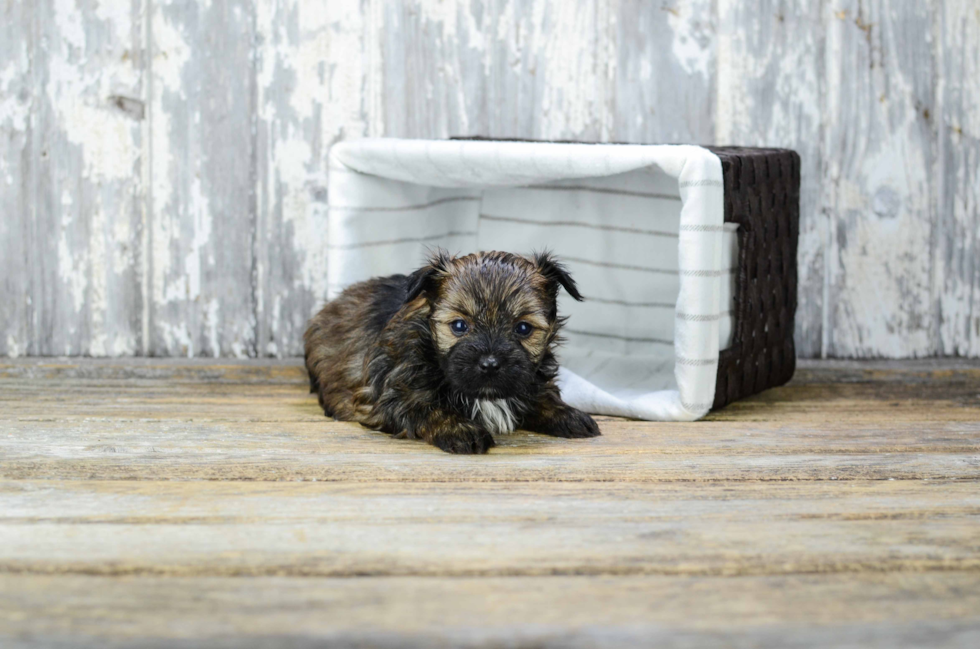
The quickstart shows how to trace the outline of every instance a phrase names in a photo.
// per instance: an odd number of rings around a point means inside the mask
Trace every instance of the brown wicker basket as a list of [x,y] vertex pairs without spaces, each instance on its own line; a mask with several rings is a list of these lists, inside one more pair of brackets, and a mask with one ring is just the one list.
[[732,346],[720,352],[714,409],[720,408],[736,400],[788,382],[795,371],[794,320],[797,303],[797,252],[799,223],[800,157],[792,150],[739,147],[706,147],[721,158],[725,193],[724,221],[738,223],[739,256],[735,298],[735,317]]
[[[720,352],[715,396],[712,409],[719,409],[734,401],[786,383],[792,378],[795,370],[794,321],[797,302],[797,253],[799,221],[800,157],[795,151],[784,149],[744,147],[710,147],[705,147],[721,159],[725,195],[724,220],[738,224],[739,251],[735,298],[735,316],[732,345]],[[496,140],[477,136],[450,138],[469,140]],[[519,140],[507,138],[512,141],[543,142],[543,140]],[[570,140],[553,142],[576,143]]]

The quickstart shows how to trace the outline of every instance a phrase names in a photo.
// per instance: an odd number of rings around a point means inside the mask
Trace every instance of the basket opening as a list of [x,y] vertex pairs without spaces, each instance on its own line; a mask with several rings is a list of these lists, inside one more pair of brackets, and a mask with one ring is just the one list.
[[364,140],[335,147],[331,154],[329,290],[333,296],[350,283],[373,276],[407,272],[424,258],[425,249],[441,246],[458,255],[485,249],[522,253],[548,248],[566,263],[587,300],[579,304],[561,293],[559,311],[569,318],[560,352],[562,390],[569,402],[590,411],[654,419],[694,419],[708,411],[714,394],[719,350],[731,345],[737,244],[736,225],[723,223],[723,189],[719,158],[698,146],[590,145],[540,143]]
[[[548,248],[565,261],[586,300],[578,303],[561,292],[560,313],[569,317],[559,358],[563,366],[602,389],[628,398],[659,390],[676,390],[674,338],[679,281],[678,258],[678,232],[681,204],[677,180],[653,166],[613,176],[559,181],[526,187],[488,189],[481,193],[474,250],[504,250],[519,252]],[[724,232],[725,267],[729,271],[722,284],[722,313],[718,313],[720,349],[730,346],[737,246],[736,225],[731,223]]]

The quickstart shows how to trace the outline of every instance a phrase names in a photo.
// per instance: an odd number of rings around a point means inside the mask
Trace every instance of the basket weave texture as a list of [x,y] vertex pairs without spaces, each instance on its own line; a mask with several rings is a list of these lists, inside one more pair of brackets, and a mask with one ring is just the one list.
[[724,185],[724,220],[738,224],[739,254],[735,296],[735,313],[732,345],[720,353],[717,382],[713,410],[737,400],[789,382],[795,370],[794,321],[797,304],[797,251],[799,226],[800,157],[792,150],[736,147],[707,147],[721,159]]

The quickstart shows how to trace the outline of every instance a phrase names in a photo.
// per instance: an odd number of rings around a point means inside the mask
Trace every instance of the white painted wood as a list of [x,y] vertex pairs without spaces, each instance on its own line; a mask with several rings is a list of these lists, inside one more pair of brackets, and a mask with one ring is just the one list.
[[897,12],[892,3],[840,0],[828,6],[824,110],[822,204],[832,223],[826,258],[829,286],[827,352],[833,356],[874,356],[903,357],[928,355],[937,351],[938,332],[932,296],[931,243],[936,235],[932,202],[935,189],[931,172],[934,160],[934,53],[931,40],[932,16],[928,6],[920,3],[903,4]]
[[595,141],[684,142],[786,146],[801,152],[803,167],[797,341],[800,354],[851,357],[953,354],[980,356],[980,123],[980,16],[972,0],[919,3],[788,0],[746,8],[731,0],[658,3],[630,0],[336,1],[44,0],[0,5],[0,354],[278,356],[299,354],[305,320],[325,297],[327,151],[335,141],[364,136],[440,137],[466,135]]
[[720,44],[724,29],[710,0],[660,3],[643,0],[624,0],[614,4],[616,14],[612,21],[613,31],[600,37],[600,43],[613,50],[609,73],[614,80],[612,136],[608,139],[619,142],[718,144],[728,143],[716,135],[715,109],[719,99],[716,88],[722,64]]
[[975,0],[958,0],[945,3],[938,18],[937,47],[937,131],[936,198],[937,222],[935,262],[936,277],[934,290],[940,336],[939,353],[980,357],[980,7]]
[[255,24],[254,3],[247,0],[215,0],[207,4],[189,0],[155,0],[151,3],[152,39],[151,155],[153,159],[150,248],[150,354],[159,355],[255,356],[256,352],[255,295],[253,285],[255,222],[255,125],[256,81],[254,65]]
[[382,126],[371,121],[371,109],[367,101],[381,77],[371,68],[377,53],[371,48],[379,46],[373,15],[355,0],[325,3],[308,0],[285,0],[257,4],[257,183],[255,271],[254,279],[258,354],[274,356],[302,355],[302,337],[308,318],[320,308],[327,292],[327,150],[336,141],[381,132]]
[[5,86],[0,113],[3,137],[0,187],[4,187],[4,221],[1,246],[4,267],[1,349],[7,353],[125,355],[138,352],[140,304],[136,238],[139,229],[141,132],[141,25],[138,7],[128,0],[49,2],[4,3],[4,36],[1,83]]
[[29,4],[16,2],[0,4],[0,355],[17,356],[32,351],[31,344],[35,339],[33,328],[33,309],[30,278],[27,271],[31,266],[31,216],[33,212],[32,147],[33,69],[34,54],[33,12]]

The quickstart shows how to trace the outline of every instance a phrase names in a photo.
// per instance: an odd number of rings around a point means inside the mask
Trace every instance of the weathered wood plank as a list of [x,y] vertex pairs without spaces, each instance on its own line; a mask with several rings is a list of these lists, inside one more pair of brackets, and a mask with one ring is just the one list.
[[33,150],[33,134],[31,110],[35,103],[33,77],[34,46],[33,3],[7,2],[0,5],[0,356],[18,356],[30,351],[33,339],[34,310],[31,298],[32,220],[34,199],[32,154]]
[[298,362],[137,360],[118,362],[20,359],[0,364],[0,533],[0,643],[11,646],[422,646],[437,644],[473,646],[692,646],[723,639],[732,646],[970,646],[980,638],[980,547],[980,369],[975,362],[804,363],[794,383],[713,415],[730,421],[663,424],[602,418],[603,438],[573,441],[524,434],[508,435],[488,457],[458,457],[321,417]]
[[452,457],[418,442],[392,440],[383,434],[325,418],[307,388],[302,368],[296,361],[209,365],[202,362],[148,361],[64,363],[27,359],[0,365],[0,475],[10,478],[53,478],[404,481],[604,481],[644,482],[749,480],[980,479],[980,367],[966,362],[949,369],[927,362],[824,370],[825,363],[803,368],[797,381],[713,413],[707,421],[694,423],[650,423],[600,417],[603,436],[592,440],[562,440],[526,433],[504,436],[489,457]]
[[159,380],[177,386],[187,383],[210,383],[219,384],[262,383],[300,385],[307,375],[302,358],[280,359],[235,359],[132,357],[118,359],[59,357],[22,357],[0,361],[0,379],[12,382],[7,387],[15,387],[19,382],[36,380],[56,383],[60,381],[92,381],[94,386],[103,381],[126,380],[137,382],[131,386],[136,387],[144,381]]
[[980,482],[829,482],[822,485],[735,483],[716,485],[531,484],[488,485],[405,483],[399,485],[310,483],[114,482],[44,480],[0,482],[0,572],[191,575],[443,576],[593,574],[739,575],[980,569],[977,536],[980,525]]
[[[305,321],[326,293],[326,153],[323,111],[330,103],[322,98],[331,91],[322,67],[325,63],[317,51],[331,51],[332,33],[325,19],[331,4],[312,12],[308,3],[295,1],[256,4],[258,98],[257,109],[257,213],[255,285],[256,289],[257,354],[275,356],[300,354]],[[355,101],[357,94],[347,87],[344,97]]]
[[[384,4],[382,17],[384,29],[371,36],[378,38],[382,56],[385,108],[383,119],[385,135],[396,137],[444,138],[453,135],[488,135],[488,112],[502,109],[489,104],[489,68],[496,37],[493,28],[499,12],[490,7],[469,7],[459,2],[434,3],[423,0],[412,0],[408,2]],[[523,14],[534,2],[516,1],[513,7],[517,14]],[[501,101],[506,105],[523,100],[515,94]],[[529,48],[526,55],[534,56]]]
[[936,190],[938,224],[935,242],[936,294],[942,353],[980,357],[980,112],[977,108],[980,103],[980,7],[968,0],[951,0],[943,3],[938,20],[940,26],[935,44],[938,61],[937,113],[938,147]]
[[189,647],[204,644],[213,647],[453,647],[692,647],[696,646],[765,647],[853,646],[872,647],[973,647],[980,638],[977,617],[980,578],[973,574],[846,575],[726,578],[619,577],[310,579],[306,578],[130,578],[5,576],[0,582],[0,606],[11,613],[0,619],[0,634],[8,647]]
[[716,141],[721,144],[785,147],[797,151],[801,158],[800,224],[798,258],[798,304],[795,339],[797,353],[804,357],[819,357],[823,352],[823,327],[825,266],[826,218],[820,207],[821,145],[822,114],[825,54],[824,3],[815,0],[769,1],[751,6],[732,0],[723,0],[718,5],[719,19],[716,130]]
[[[600,422],[604,437],[593,441],[561,440],[523,432],[499,438],[497,447],[487,457],[452,457],[420,442],[392,440],[388,436],[347,423],[270,421],[253,423],[230,414],[228,421],[145,420],[137,413],[116,421],[91,421],[100,416],[93,412],[84,419],[53,421],[38,418],[0,422],[0,477],[20,479],[83,478],[118,480],[262,480],[492,482],[509,481],[581,482],[612,481],[644,483],[666,482],[980,479],[980,431],[975,424],[945,424],[914,423],[898,427],[897,440],[886,439],[893,431],[887,427],[838,428],[816,435],[810,425],[736,426],[722,422],[679,430],[657,425],[631,426],[617,422]],[[167,403],[169,411],[182,411],[179,400]]]
[[613,5],[603,0],[585,0],[575,3],[555,2],[551,0],[533,0],[513,3],[490,12],[485,24],[489,27],[491,87],[488,93],[488,134],[497,137],[527,137],[546,140],[567,139],[586,141],[608,141],[611,135],[614,51],[612,47]]
[[[218,388],[172,391],[161,385],[148,385],[138,397],[121,393],[126,384],[121,382],[94,389],[81,388],[71,383],[47,386],[48,393],[33,404],[26,403],[38,389],[4,388],[3,418],[24,421],[69,421],[110,415],[121,420],[180,420],[332,423],[322,415],[314,399],[297,388]],[[829,386],[806,391],[788,388],[780,392],[739,402],[709,416],[701,425],[675,424],[681,430],[700,430],[702,425],[717,424],[720,429],[731,422],[768,422],[768,426],[822,426],[887,430],[890,423],[914,425],[977,422],[980,416],[974,392],[957,390],[948,401],[918,401],[913,387],[883,393],[865,386]],[[887,398],[877,408],[869,408],[867,397],[876,393]],[[657,430],[669,429],[671,424],[655,423]],[[597,417],[601,422],[616,421],[610,418]],[[65,400],[66,394],[74,394],[73,400]]]
[[[0,60],[4,130],[0,161],[4,221],[0,225],[1,354],[296,354],[305,319],[325,293],[325,154],[332,142],[365,134],[426,137],[460,134],[593,140],[733,142],[793,146],[804,161],[798,347],[803,355],[892,356],[944,353],[980,355],[977,164],[978,20],[973,2],[949,0],[936,6],[843,0],[825,6],[806,0],[765,4],[750,13],[729,2],[666,3],[530,0],[486,4],[423,0],[397,4],[295,0],[267,3],[226,0],[203,5],[176,0],[151,3],[153,61],[144,61],[142,4],[129,0],[4,4],[5,36]],[[153,69],[153,99],[144,111],[144,65]],[[147,222],[141,221],[141,204],[153,204]]]
[[373,67],[382,32],[372,17],[377,8],[355,0],[325,3],[308,0],[256,4],[258,99],[257,111],[258,219],[256,227],[256,290],[257,354],[283,357],[302,354],[302,336],[308,319],[322,304],[327,294],[327,228],[326,223],[327,151],[338,140],[380,133],[381,126],[370,101],[382,79]]
[[831,220],[830,245],[825,256],[829,274],[828,316],[832,323],[826,352],[833,356],[857,357],[878,356],[895,357],[929,355],[938,352],[937,314],[933,307],[931,243],[936,235],[933,195],[935,100],[933,90],[936,82],[930,6],[919,3],[864,2],[837,0],[828,7],[825,119],[823,150],[822,208]]
[[[42,419],[61,420],[110,416],[126,419],[197,419],[208,420],[325,422],[314,398],[308,394],[302,361],[223,362],[217,365],[205,361],[130,359],[124,361],[21,359],[0,364],[0,418],[38,420],[38,408],[44,409]],[[980,367],[973,361],[867,362],[803,363],[791,384],[739,402],[710,414],[707,420],[698,424],[653,424],[659,430],[695,430],[711,421],[758,421],[781,425],[819,425],[837,429],[851,426],[872,429],[913,422],[980,422]]]
[[750,480],[973,479],[980,477],[980,370],[974,362],[936,368],[935,363],[809,364],[792,384],[731,406],[698,423],[655,423],[599,418],[604,435],[594,440],[562,440],[526,433],[504,436],[489,457],[457,459],[418,442],[391,440],[385,435],[323,417],[297,362],[257,362],[210,365],[202,362],[148,361],[64,363],[27,359],[0,365],[0,475],[13,478],[200,479],[258,480],[587,481],[619,480],[633,482]]
[[[702,101],[708,87],[706,60],[710,62],[707,23],[686,8],[667,15],[658,6],[638,2],[621,6],[607,2],[557,3],[544,0],[532,0],[493,6],[422,2],[388,6],[385,16],[384,61],[386,103],[385,134],[404,137],[442,137],[457,135],[600,141],[639,137],[638,141],[661,141],[695,129],[699,135],[710,129],[710,119],[699,120],[710,113],[710,102]],[[692,88],[685,107],[693,110],[655,112],[649,105],[656,88],[666,88],[680,77]],[[685,42],[689,53],[700,48],[697,55],[678,64],[664,47],[647,52],[648,42],[672,39]],[[652,80],[650,57],[673,66]],[[636,31],[637,24],[655,30],[642,40]],[[617,64],[626,66],[624,83],[617,76]],[[661,99],[672,102],[677,94],[665,92]],[[634,110],[633,99],[646,101],[643,107]],[[636,84],[635,75],[642,75],[645,86]],[[404,104],[406,110],[393,110],[395,104]]]
[[[306,380],[303,360],[299,357],[281,359],[263,358],[258,359],[160,358],[133,357],[118,359],[60,357],[21,357],[0,360],[0,379],[55,380],[90,379],[96,380],[123,379],[157,379],[176,382],[217,383],[236,383],[263,382],[300,384]],[[841,383],[907,383],[944,388],[948,385],[980,380],[980,360],[967,358],[924,358],[920,359],[868,359],[854,360],[832,359],[815,360],[799,359],[791,386]]]
[[[127,392],[131,380],[106,381],[94,387],[70,381],[40,387],[36,384],[4,383],[2,393],[2,419],[28,421],[66,421],[109,416],[119,420],[176,420],[332,423],[324,418],[314,398],[307,395],[300,385],[218,385],[202,386],[195,382],[177,387],[168,383],[146,382],[139,390]],[[661,423],[649,424],[659,430],[695,431],[715,425],[737,423],[775,428],[788,425],[800,428],[819,425],[834,430],[854,429],[883,430],[892,425],[951,424],[976,422],[980,417],[976,388],[969,384],[942,386],[905,385],[894,383],[877,387],[859,384],[788,387],[743,401],[711,414],[699,424]],[[601,421],[644,429],[644,423],[629,423],[607,417],[597,417]]]
[[382,47],[384,71],[384,133],[389,136],[440,138],[455,135],[481,135],[504,138],[573,139],[601,141],[610,139],[613,118],[614,18],[611,3],[599,0],[562,4],[548,0],[518,0],[504,4],[417,1],[385,5]]
[[256,81],[254,67],[255,20],[253,3],[248,0],[218,0],[204,4],[188,0],[162,0],[151,3],[153,49],[150,154],[152,158],[152,231],[150,235],[150,355],[255,356],[256,350],[255,296],[253,282],[255,222],[256,217],[255,128]]
[[715,111],[719,97],[716,90],[720,62],[716,3],[704,0],[662,3],[628,0],[615,4],[610,30],[604,33],[600,29],[597,47],[610,49],[609,74],[614,77],[613,116],[610,122],[611,140],[624,142],[709,144],[718,142]]
[[579,139],[584,141],[705,142],[713,141],[714,46],[710,3],[702,2],[666,7],[643,2],[611,3],[606,2],[560,3],[541,0],[509,3],[504,7],[418,1],[387,6],[384,17],[385,133],[392,136],[436,138],[462,134],[549,139]]
[[137,244],[141,218],[141,122],[143,118],[141,54],[143,47],[139,6],[128,0],[97,2],[82,0],[76,3],[40,2],[32,4],[35,29],[33,72],[35,102],[32,106],[31,215],[31,304],[35,314],[30,354],[87,354],[116,356],[136,353],[140,345],[140,286]]

